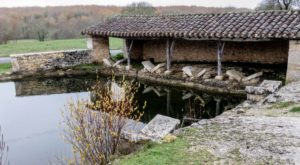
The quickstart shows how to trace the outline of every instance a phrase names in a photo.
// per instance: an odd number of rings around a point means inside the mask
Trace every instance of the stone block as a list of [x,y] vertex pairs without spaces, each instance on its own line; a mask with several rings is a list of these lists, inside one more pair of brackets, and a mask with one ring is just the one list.
[[114,64],[114,62],[110,59],[104,58],[103,60],[103,64],[108,67],[112,67]]
[[243,82],[245,82],[249,81],[253,79],[255,79],[262,76],[263,74],[263,72],[259,72],[254,74],[253,74],[242,79]]
[[242,75],[244,74],[240,72],[235,70],[228,70],[226,73],[226,75],[228,75],[230,79],[233,79],[238,81],[239,82],[243,81],[241,80],[246,76]]
[[199,72],[196,76],[196,78],[199,78],[203,76],[207,71],[207,69],[203,69],[203,70]]
[[251,94],[247,94],[247,100],[254,101],[254,102],[258,102],[264,99],[267,95],[263,95]]
[[220,75],[222,76],[216,76],[215,79],[217,80],[221,80],[221,81],[225,79],[224,75]]
[[155,66],[152,62],[148,61],[143,61],[142,64],[147,71],[150,72],[151,72],[151,71]]
[[277,91],[282,86],[282,82],[281,81],[265,80],[264,80],[260,86],[261,87],[265,88],[269,93],[273,93]]
[[141,131],[141,133],[146,136],[151,138],[152,140],[156,141],[160,140],[170,133],[175,130],[175,129],[180,123],[180,121],[181,120],[157,114]]
[[247,94],[252,94],[261,95],[268,94],[268,91],[263,87],[250,86],[246,86],[245,91],[246,89]]
[[192,66],[185,66],[187,67],[183,67],[182,70],[184,73],[190,77],[193,77],[193,72],[192,74],[193,68]]
[[155,72],[159,69],[165,66],[167,64],[164,63],[162,63],[157,65],[152,69],[151,70],[150,72],[152,73]]

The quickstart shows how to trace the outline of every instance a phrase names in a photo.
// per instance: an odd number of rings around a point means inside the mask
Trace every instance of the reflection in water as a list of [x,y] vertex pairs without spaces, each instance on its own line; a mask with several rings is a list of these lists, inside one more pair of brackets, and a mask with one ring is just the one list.
[[7,159],[8,147],[5,142],[4,139],[4,137],[2,133],[1,126],[0,127],[0,165],[4,165],[9,164]]
[[[145,101],[146,101],[148,105],[145,111],[145,114],[141,120],[146,123],[155,117],[156,114],[160,114],[179,119],[186,125],[204,118],[212,118],[218,115],[240,103],[243,99],[243,98],[205,93],[184,90],[168,87],[148,85],[149,84],[142,84],[138,90],[135,97],[139,104],[140,110],[141,110]],[[76,78],[68,78],[46,79],[35,79],[20,81],[15,83],[17,97],[18,96],[42,95],[51,94],[67,93],[76,92],[81,92],[91,90],[91,101],[96,99],[91,87],[96,84],[96,77],[78,77]],[[100,78],[98,81],[98,88],[102,90],[105,88],[105,84],[107,84],[107,78]]]

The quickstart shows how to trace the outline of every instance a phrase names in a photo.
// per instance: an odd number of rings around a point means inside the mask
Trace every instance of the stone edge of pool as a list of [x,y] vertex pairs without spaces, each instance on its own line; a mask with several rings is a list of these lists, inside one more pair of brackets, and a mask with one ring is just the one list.
[[185,88],[193,89],[206,92],[217,93],[229,94],[245,96],[247,91],[239,89],[230,89],[222,87],[216,87],[212,86],[204,85],[200,83],[189,81],[178,80],[170,78],[156,77],[146,74],[142,74],[135,69],[130,70],[132,71],[119,70],[102,66],[97,67],[99,68],[89,69],[85,69],[75,70],[72,68],[61,70],[48,71],[40,72],[32,72],[8,73],[0,75],[0,82],[15,81],[33,77],[38,78],[46,78],[70,76],[98,75],[107,76],[113,76],[120,77],[125,76],[126,78],[130,78],[137,79],[143,82],[156,83],[162,85],[178,87]]

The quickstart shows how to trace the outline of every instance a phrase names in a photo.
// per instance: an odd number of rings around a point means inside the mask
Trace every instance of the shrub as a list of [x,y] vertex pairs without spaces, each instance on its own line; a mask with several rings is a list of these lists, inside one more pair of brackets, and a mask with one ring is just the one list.
[[[103,86],[98,80],[95,86],[91,87],[96,99],[96,100],[92,102],[87,100],[85,100],[69,101],[63,114],[65,120],[63,123],[65,127],[65,138],[73,147],[74,155],[75,157],[73,161],[79,164],[107,164],[110,160],[111,155],[116,154],[118,150],[118,146],[120,143],[121,135],[121,131],[125,124],[128,118],[138,121],[142,115],[138,110],[137,103],[134,98],[138,88],[138,84],[122,80],[119,93],[116,93],[113,85],[109,85]],[[115,83],[114,79],[111,83]]]

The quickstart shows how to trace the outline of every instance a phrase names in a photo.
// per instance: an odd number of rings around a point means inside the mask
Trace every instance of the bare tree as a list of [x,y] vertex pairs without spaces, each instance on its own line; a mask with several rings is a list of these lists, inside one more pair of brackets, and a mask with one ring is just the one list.
[[300,1],[300,0],[262,0],[262,1],[258,6],[256,9],[257,10],[291,10],[291,9],[299,7]]
[[155,15],[156,10],[150,3],[146,2],[135,2],[129,5],[125,8],[122,10],[122,14],[125,15]]

